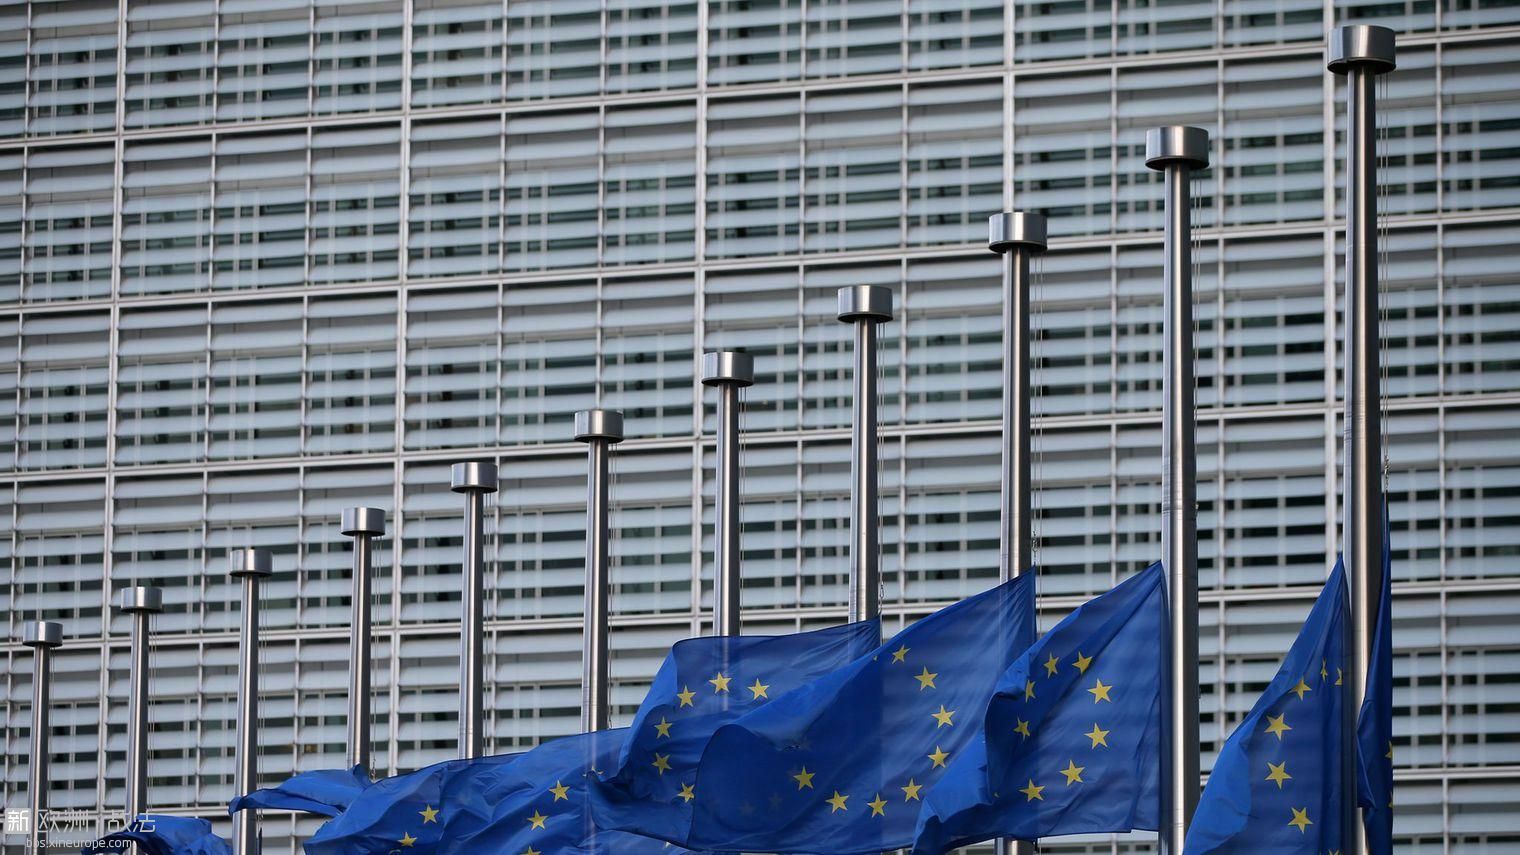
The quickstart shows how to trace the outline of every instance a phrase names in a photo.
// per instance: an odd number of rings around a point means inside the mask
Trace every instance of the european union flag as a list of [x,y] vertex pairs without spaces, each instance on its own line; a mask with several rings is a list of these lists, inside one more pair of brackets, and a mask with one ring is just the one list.
[[1157,828],[1159,816],[1159,752],[1161,672],[1165,618],[1164,579],[1161,564],[1156,564],[1078,608],[1048,632],[1004,672],[989,703],[982,731],[927,795],[914,841],[914,853],[934,853],[997,836],[1031,840],[1047,836]]
[[211,824],[206,819],[152,814],[143,814],[128,828],[107,835],[82,849],[83,855],[95,855],[122,852],[126,842],[136,843],[139,851],[145,855],[231,855],[232,850],[228,843],[213,833]]
[[720,726],[781,698],[801,686],[844,667],[875,649],[881,637],[880,621],[870,620],[785,636],[723,636],[687,639],[676,644],[661,666],[635,719],[617,765],[592,787],[592,809],[598,825],[682,842],[690,823],[695,768],[708,741]]
[[1345,571],[1339,560],[1273,680],[1222,748],[1207,783],[1185,843],[1185,854],[1285,852],[1325,853],[1341,849],[1343,669],[1347,614]]
[[878,852],[908,843],[923,795],[943,773],[949,761],[980,732],[980,720],[998,676],[1029,643],[1034,629],[1032,576],[1025,576],[939,611],[843,667],[753,709],[717,729],[700,753],[689,753],[680,764],[663,749],[631,747],[634,768],[652,766],[681,789],[682,811],[668,813],[636,830],[686,846],[716,850],[847,853]]
[[343,812],[362,791],[371,785],[372,781],[360,766],[356,766],[350,770],[329,769],[300,772],[276,787],[259,789],[233,799],[229,806],[229,813],[247,809],[272,809],[297,811],[330,817],[336,816]]
[[660,842],[594,828],[585,807],[585,790],[591,775],[614,762],[629,732],[619,729],[567,737],[548,742],[527,753],[443,762],[411,773],[380,780],[364,790],[341,814],[324,824],[304,846],[308,855],[348,855],[359,852],[471,853],[475,855],[540,855],[544,853],[615,853],[632,855],[681,853]]
[[1389,855],[1392,850],[1392,791],[1393,787],[1391,605],[1391,543],[1388,529],[1385,524],[1383,550],[1383,581],[1363,706],[1359,711],[1358,730],[1359,756],[1358,804],[1362,807],[1367,849],[1370,855]]

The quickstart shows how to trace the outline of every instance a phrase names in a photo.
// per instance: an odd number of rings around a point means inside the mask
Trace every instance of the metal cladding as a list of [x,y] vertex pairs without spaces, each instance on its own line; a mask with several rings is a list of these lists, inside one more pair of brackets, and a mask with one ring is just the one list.
[[246,548],[233,551],[230,555],[230,575],[237,577],[249,576],[254,577],[267,577],[273,575],[272,555],[269,550],[261,548]]
[[1335,28],[1328,43],[1327,69],[1336,74],[1347,74],[1353,66],[1364,66],[1376,74],[1391,71],[1396,67],[1396,41],[1394,31],[1385,27],[1370,25],[1347,25]]
[[28,647],[37,648],[56,648],[62,645],[62,624],[56,621],[40,620],[27,622],[23,631],[22,644]]
[[1036,212],[1014,211],[995,214],[989,218],[989,249],[998,253],[1006,252],[1017,246],[1024,246],[1041,252],[1047,248],[1047,221],[1045,216]]
[[885,323],[893,320],[893,295],[891,289],[881,286],[857,285],[838,289],[838,320],[849,323],[858,320],[874,321],[878,323]]
[[1209,166],[1209,137],[1207,131],[1201,128],[1188,126],[1166,126],[1148,130],[1146,136],[1146,166],[1154,170],[1164,170],[1168,165],[1179,164],[1191,169],[1201,169]]
[[162,611],[162,590],[156,587],[144,586],[126,588],[120,592],[118,603],[121,611],[128,612],[139,612],[154,613]]
[[[353,537],[362,535],[381,536],[386,533],[386,515],[383,509],[372,507],[352,507],[344,509],[341,513],[340,532],[346,536]],[[458,466],[471,464],[456,464],[456,472]],[[494,485],[494,476],[491,481]],[[456,478],[455,485],[459,484]]]
[[574,439],[581,442],[604,441],[611,443],[618,443],[624,439],[624,420],[621,411],[599,409],[578,411],[574,418]]
[[473,461],[453,464],[451,472],[451,491],[460,493],[469,492],[495,493],[498,489],[498,472],[496,463]]
[[703,354],[701,366],[701,381],[704,385],[713,386],[728,384],[740,386],[749,386],[754,384],[754,367],[753,358],[750,354],[736,351],[722,351]]

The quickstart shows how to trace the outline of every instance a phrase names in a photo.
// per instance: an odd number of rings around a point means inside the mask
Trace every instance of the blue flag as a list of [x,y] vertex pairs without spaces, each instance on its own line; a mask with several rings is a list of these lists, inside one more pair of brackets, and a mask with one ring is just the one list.
[[585,806],[586,785],[594,771],[614,762],[629,731],[620,729],[556,739],[527,753],[442,762],[414,772],[381,780],[363,790],[341,814],[324,824],[304,846],[308,855],[347,855],[351,853],[404,851],[431,852],[468,852],[474,855],[517,855],[547,853],[681,854],[658,841],[593,828]]
[[1278,852],[1322,853],[1341,849],[1343,668],[1348,610],[1344,568],[1339,560],[1272,682],[1220,750],[1186,839],[1185,855]]
[[1030,840],[1046,836],[1157,828],[1159,816],[1159,754],[1161,670],[1165,621],[1164,578],[1160,563],[1154,565],[1080,607],[1043,636],[1004,672],[990,701],[982,731],[926,795],[914,842],[914,853],[937,853],[997,836]]
[[330,817],[336,816],[343,812],[356,797],[372,783],[361,767],[357,766],[350,770],[328,769],[300,772],[281,784],[271,788],[265,788],[234,798],[229,805],[229,813],[247,809],[270,809],[298,811]]
[[83,855],[98,855],[102,853],[122,853],[126,842],[136,843],[142,855],[231,855],[232,850],[227,842],[214,834],[210,822],[200,818],[147,814],[141,814],[130,827],[107,835],[82,849]]
[[1359,758],[1358,803],[1362,808],[1368,855],[1389,855],[1392,851],[1393,775],[1392,714],[1391,537],[1385,522],[1383,550],[1383,579],[1363,705],[1359,711],[1358,728]]
[[980,732],[980,719],[998,676],[1030,642],[1034,629],[1032,576],[1026,576],[936,612],[838,670],[810,682],[719,727],[698,755],[665,760],[663,748],[651,758],[634,748],[632,768],[669,764],[669,770],[655,768],[681,790],[680,811],[660,812],[635,830],[685,846],[714,850],[845,853],[878,852],[910,842],[921,799],[957,753]]

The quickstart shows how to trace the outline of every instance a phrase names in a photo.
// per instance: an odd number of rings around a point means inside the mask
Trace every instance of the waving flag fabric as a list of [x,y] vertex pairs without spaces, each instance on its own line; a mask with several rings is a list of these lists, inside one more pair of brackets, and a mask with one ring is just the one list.
[[682,791],[680,810],[652,813],[642,820],[637,809],[622,811],[620,827],[701,849],[804,853],[878,852],[908,844],[922,798],[955,756],[980,733],[980,720],[998,676],[1029,643],[1034,630],[1032,577],[1026,576],[949,607],[917,623],[844,667],[763,704],[717,729],[701,751],[678,758],[663,750],[636,744],[629,750],[630,767],[646,778],[648,768]]
[[228,843],[213,833],[211,824],[206,819],[152,814],[142,814],[129,828],[109,834],[82,849],[83,855],[99,855],[103,853],[122,853],[127,842],[136,843],[139,852],[145,855],[231,855],[232,850]]
[[229,813],[247,809],[278,809],[298,811],[331,817],[339,815],[372,782],[360,766],[356,766],[350,770],[317,770],[299,773],[276,787],[260,789],[248,794],[234,798],[229,805]]
[[1389,532],[1385,524],[1383,550],[1383,581],[1365,695],[1358,722],[1359,761],[1358,802],[1362,809],[1368,855],[1390,855],[1392,848],[1393,749],[1392,740],[1391,551]]
[[1347,598],[1344,568],[1338,561],[1281,667],[1253,708],[1224,744],[1207,783],[1186,840],[1185,855],[1279,852],[1327,853],[1341,850],[1342,756],[1341,718],[1343,699]]
[[1159,813],[1160,670],[1164,656],[1165,603],[1162,567],[1156,564],[1077,609],[1034,644],[1003,675],[989,704],[983,730],[926,795],[914,842],[914,852],[935,855],[956,847],[998,836],[1032,840],[1038,837],[1157,828]]

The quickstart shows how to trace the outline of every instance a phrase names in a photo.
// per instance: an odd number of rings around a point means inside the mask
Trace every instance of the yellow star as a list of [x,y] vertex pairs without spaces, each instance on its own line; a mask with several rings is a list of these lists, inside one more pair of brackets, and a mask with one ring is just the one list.
[[688,803],[695,798],[693,785],[689,784],[682,784],[681,789],[677,796]]
[[1034,681],[1026,681],[1025,700],[1033,699],[1036,697]]
[[561,781],[556,780],[556,787],[548,788],[553,795],[553,801],[564,800],[568,800],[568,787],[564,786]]
[[1322,659],[1322,666],[1320,674],[1322,681],[1328,678],[1327,664],[1326,660]]
[[798,782],[798,790],[805,788],[811,789],[813,786],[812,781],[816,773],[809,772],[804,765],[801,772],[791,777]]
[[1066,777],[1066,783],[1068,787],[1074,783],[1080,783],[1084,782],[1081,775],[1085,768],[1076,766],[1072,760],[1069,760],[1068,767],[1060,772]]
[[905,662],[905,657],[910,650],[906,645],[902,646],[892,654],[894,663],[901,663]]
[[656,753],[655,759],[651,765],[659,771],[661,775],[671,770],[671,766],[669,762],[669,754],[663,755]]
[[419,812],[423,819],[424,824],[436,822],[436,818],[439,811],[427,805],[424,810]]
[[1394,757],[1394,751],[1391,739],[1388,743],[1387,751],[1385,755],[1385,759],[1390,759],[1391,761]]
[[1264,779],[1276,783],[1280,791],[1283,787],[1283,782],[1293,777],[1285,771],[1286,761],[1278,764],[1268,762],[1269,770],[1269,775]]
[[732,678],[720,672],[707,682],[713,685],[715,694],[729,692],[729,684]]
[[938,711],[930,714],[938,723],[936,727],[953,726],[953,722],[950,718],[954,715],[955,711],[947,711],[943,704]]
[[1095,723],[1092,731],[1085,734],[1091,741],[1090,748],[1095,748],[1100,746],[1109,747],[1106,738],[1111,731],[1100,729],[1099,725]]
[[417,839],[417,838],[411,836],[408,832],[404,832],[403,838],[398,841],[401,846],[406,847],[413,847]]
[[543,855],[540,851],[534,849],[530,846],[522,855]]
[[1343,685],[1343,669],[1339,667],[1336,669],[1337,677],[1335,683],[1336,687],[1337,686]]
[[1305,694],[1313,689],[1305,683],[1301,678],[1297,685],[1289,690],[1296,694],[1301,701]]
[[670,732],[671,724],[663,715],[661,722],[654,725],[657,732],[657,738],[670,738]]
[[884,816],[884,809],[887,803],[877,792],[875,800],[867,803],[871,810],[871,816]]
[[535,810],[534,814],[527,819],[530,824],[530,829],[545,829],[545,821],[548,817]]
[[1026,795],[1026,801],[1043,800],[1042,792],[1045,786],[1036,786],[1030,778],[1028,784],[1025,788],[1019,790],[1019,792]]
[[693,706],[695,694],[687,686],[683,686],[683,691],[676,694],[679,699],[679,707]]
[[1080,673],[1085,675],[1086,670],[1089,668],[1093,660],[1093,657],[1085,657],[1079,650],[1074,665]]
[[1044,664],[1048,676],[1055,676],[1057,672],[1059,661],[1057,657],[1052,653]]
[[1094,687],[1086,690],[1093,695],[1095,704],[1101,701],[1113,701],[1108,692],[1114,687],[1111,685],[1106,685],[1102,683],[1101,679],[1097,679]]
[[1293,817],[1288,824],[1298,828],[1301,833],[1306,833],[1307,826],[1313,824],[1307,815],[1307,808],[1300,809],[1296,808],[1291,808]]
[[1029,738],[1032,735],[1029,728],[1029,722],[1019,719],[1014,731],[1019,734],[1025,739]]
[[920,792],[922,786],[915,783],[914,779],[910,778],[909,784],[901,788],[905,794],[905,801],[915,801],[920,800]]
[[920,691],[929,688],[937,688],[934,681],[938,674],[935,672],[929,672],[925,666],[921,673],[914,678],[920,682]]
[[841,794],[836,789],[832,797],[824,801],[832,806],[831,810],[831,814],[842,810],[847,810],[845,803],[849,797]]
[[751,700],[762,698],[768,698],[768,690],[769,686],[760,682],[757,677],[755,683],[747,688],[752,694]]
[[937,745],[935,752],[927,756],[933,763],[932,768],[944,768],[949,754],[945,752]]
[[1269,723],[1264,732],[1274,734],[1281,742],[1283,733],[1293,729],[1284,722],[1285,714],[1274,716],[1268,715],[1267,718]]

